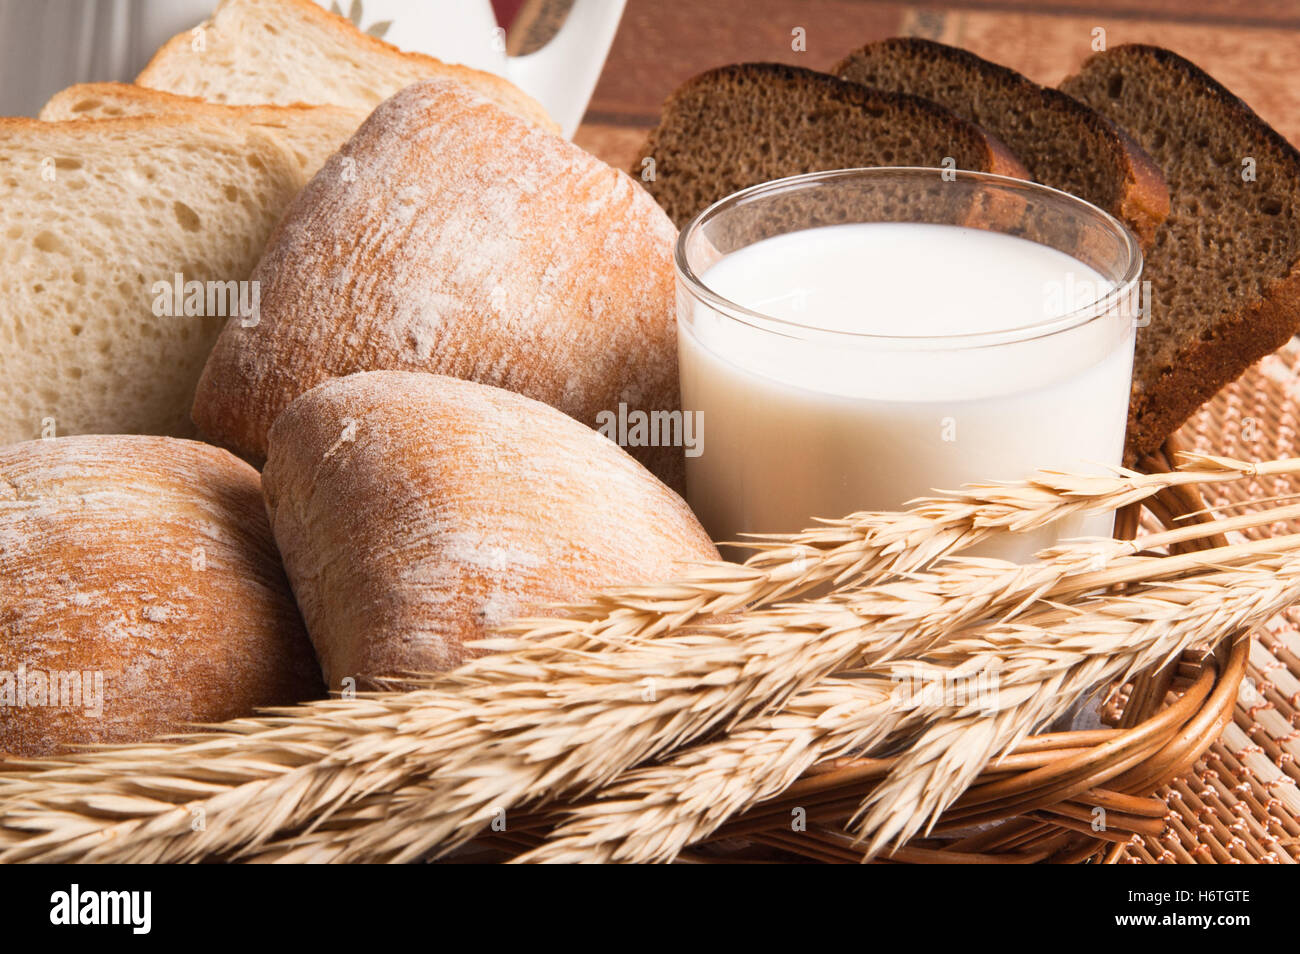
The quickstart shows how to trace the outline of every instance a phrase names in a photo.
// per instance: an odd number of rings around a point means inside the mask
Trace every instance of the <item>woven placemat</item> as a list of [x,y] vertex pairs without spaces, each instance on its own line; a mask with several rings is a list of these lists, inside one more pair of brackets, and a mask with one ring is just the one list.
[[[1112,852],[1108,860],[1121,863],[1300,863],[1300,715],[1300,607],[1287,611],[1255,634],[1247,672],[1236,707],[1234,722],[1189,773],[1160,791],[1169,808],[1165,831],[1157,838],[1138,838]],[[1178,443],[1186,449],[1250,460],[1297,456],[1300,439],[1300,341],[1293,339],[1284,349],[1257,364],[1203,408],[1178,433]],[[1243,512],[1243,500],[1300,494],[1300,487],[1285,478],[1208,485],[1202,488],[1207,506]],[[1300,526],[1279,524],[1228,537],[1237,539],[1300,531]]]

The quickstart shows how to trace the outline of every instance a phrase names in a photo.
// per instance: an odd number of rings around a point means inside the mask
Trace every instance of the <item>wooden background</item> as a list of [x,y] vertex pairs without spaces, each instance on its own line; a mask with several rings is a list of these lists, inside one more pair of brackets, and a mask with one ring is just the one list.
[[[860,0],[628,0],[627,10],[576,142],[622,169],[632,165],[665,97],[685,79],[708,68],[737,61],[770,60],[824,70],[856,46],[892,35],[917,35],[955,44],[1019,70],[1038,82],[1055,85],[1091,53],[1092,30],[1104,28],[1108,46],[1129,42],[1159,43],[1193,60],[1230,88],[1294,143],[1300,141],[1300,0],[962,0],[936,5]],[[511,49],[527,49],[561,18],[570,0],[498,0],[501,17],[511,23]],[[806,52],[792,51],[792,31],[799,26],[806,32]]]

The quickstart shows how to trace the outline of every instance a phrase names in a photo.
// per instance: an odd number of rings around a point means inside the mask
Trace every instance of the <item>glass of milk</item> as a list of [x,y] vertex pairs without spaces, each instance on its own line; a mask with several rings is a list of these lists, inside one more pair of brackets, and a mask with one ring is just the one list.
[[[1122,461],[1136,326],[1142,322],[1138,286],[1143,259],[1136,240],[1115,218],[1076,197],[1037,184],[989,174],[922,168],[871,168],[817,173],[756,185],[712,205],[681,231],[676,250],[680,377],[683,410],[695,414],[702,439],[687,460],[688,501],[714,539],[733,543],[749,532],[789,532],[858,511],[898,509],[914,498],[977,481],[1020,479],[1041,468],[1093,473]],[[972,552],[1022,561],[1062,538],[1110,535],[1112,516],[1082,515],[1046,530],[996,539]]]

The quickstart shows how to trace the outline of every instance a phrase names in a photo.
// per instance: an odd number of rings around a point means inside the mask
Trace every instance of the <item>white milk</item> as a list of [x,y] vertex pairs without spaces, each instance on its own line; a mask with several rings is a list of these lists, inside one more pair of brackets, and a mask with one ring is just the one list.
[[[1060,317],[1106,294],[1113,286],[1087,265],[1055,249],[1004,234],[944,225],[877,223],[824,227],[770,238],[725,256],[701,275],[704,285],[730,302],[804,328],[745,324],[683,295],[679,337],[683,408],[703,413],[702,454],[687,459],[688,499],[713,538],[733,542],[742,531],[792,531],[811,525],[814,517],[840,517],[858,510],[896,509],[912,498],[977,480],[1022,478],[1038,468],[1093,471],[1120,462],[1126,423],[1134,338],[1133,321],[1113,314],[1062,330]],[[1030,534],[977,551],[1023,561],[1061,537],[1109,535],[1112,517],[1103,514],[1061,523],[1056,532]],[[909,343],[853,339],[826,331],[888,336],[950,336],[1002,332],[996,344],[961,348],[954,339]]]

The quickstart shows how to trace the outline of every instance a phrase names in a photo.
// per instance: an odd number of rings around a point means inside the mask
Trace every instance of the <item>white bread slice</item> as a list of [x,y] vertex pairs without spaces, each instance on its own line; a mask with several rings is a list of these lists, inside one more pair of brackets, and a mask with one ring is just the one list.
[[160,299],[155,283],[173,283],[177,272],[187,281],[246,281],[275,222],[303,182],[296,159],[278,139],[257,130],[197,118],[153,117],[66,122],[0,118],[0,427],[0,445],[42,436],[57,434],[106,433],[193,434],[188,413],[196,381],[225,317],[158,317],[176,302]]
[[161,47],[135,81],[139,85],[226,104],[331,104],[369,110],[400,89],[418,80],[436,77],[464,82],[511,113],[557,133],[559,129],[540,104],[505,79],[489,73],[446,63],[422,54],[409,53],[361,32],[349,20],[328,12],[310,0],[223,0],[210,19],[194,30],[177,35]]
[[205,118],[224,123],[242,122],[278,135],[295,154],[305,179],[310,178],[356,129],[368,114],[367,110],[335,106],[230,106],[124,83],[91,83],[72,86],[57,93],[42,108],[38,118],[49,121],[155,115],[179,115]]

